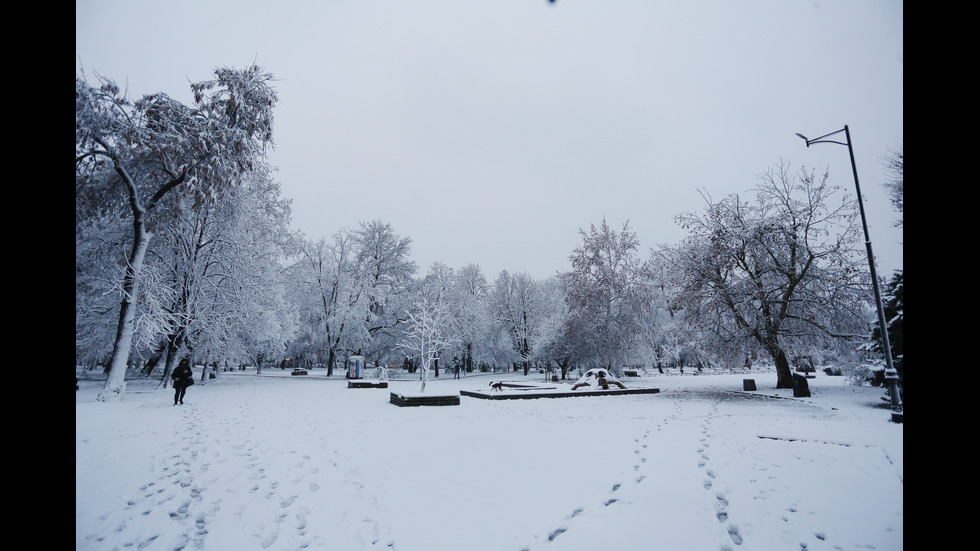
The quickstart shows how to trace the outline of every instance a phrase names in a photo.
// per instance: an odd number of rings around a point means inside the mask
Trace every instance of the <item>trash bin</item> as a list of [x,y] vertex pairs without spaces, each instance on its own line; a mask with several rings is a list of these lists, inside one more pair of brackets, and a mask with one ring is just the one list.
[[348,358],[347,373],[347,378],[352,379],[360,379],[363,377],[364,363],[364,356],[351,356]]
[[754,379],[743,379],[743,391],[753,391],[758,390]]

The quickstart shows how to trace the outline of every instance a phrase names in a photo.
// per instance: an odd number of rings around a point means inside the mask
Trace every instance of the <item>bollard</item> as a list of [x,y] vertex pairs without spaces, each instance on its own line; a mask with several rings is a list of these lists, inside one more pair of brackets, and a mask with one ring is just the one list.
[[743,391],[753,391],[757,390],[756,384],[754,379],[743,379]]
[[806,377],[797,373],[793,375],[793,397],[811,397],[811,395]]

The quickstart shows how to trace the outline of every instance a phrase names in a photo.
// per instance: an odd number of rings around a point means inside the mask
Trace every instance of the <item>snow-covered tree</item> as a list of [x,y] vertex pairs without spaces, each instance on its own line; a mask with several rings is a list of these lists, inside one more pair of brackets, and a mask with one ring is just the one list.
[[529,373],[529,361],[534,349],[534,343],[537,327],[541,320],[539,313],[540,299],[535,282],[528,273],[524,272],[511,275],[505,270],[498,275],[493,287],[494,315],[497,322],[509,336],[512,347],[518,356],[525,376]]
[[490,295],[490,287],[478,264],[468,264],[456,272],[453,284],[453,294],[455,298],[455,315],[461,338],[458,355],[464,369],[468,371],[474,369],[474,364],[493,363],[492,341],[491,337],[494,327],[489,299]]
[[[904,357],[903,336],[904,301],[903,297],[904,277],[903,270],[895,270],[890,282],[884,289],[882,299],[888,331],[889,342],[892,349],[893,364],[899,376],[899,385],[904,387]],[[892,199],[892,203],[898,214],[897,227],[903,227],[904,201],[904,167],[903,150],[900,144],[887,160],[886,164],[892,175],[892,179],[884,184]],[[880,325],[876,320],[874,327],[873,345],[876,350],[881,351]]]
[[406,314],[414,285],[413,278],[417,270],[416,264],[410,260],[411,239],[397,234],[391,224],[377,220],[367,223],[361,223],[358,230],[352,234],[357,250],[357,276],[363,285],[368,303],[367,310],[363,323],[366,337],[360,345],[363,356],[379,365],[392,361],[398,329],[406,320]]
[[[281,198],[279,185],[269,177],[268,168],[244,174],[242,183],[227,191],[220,202],[204,202],[194,205],[173,205],[188,200],[182,195],[172,195],[162,200],[155,216],[158,228],[149,248],[143,269],[134,327],[132,363],[145,360],[141,373],[146,376],[162,365],[161,381],[166,384],[179,355],[193,354],[195,363],[241,363],[253,361],[244,343],[252,340],[243,324],[258,309],[287,315],[294,308],[282,308],[277,303],[283,299],[280,261],[291,237],[288,229],[289,203]],[[94,315],[94,306],[118,281],[121,274],[117,257],[99,253],[109,247],[120,249],[127,240],[121,232],[108,233],[100,229],[98,220],[81,219],[77,226],[83,236],[76,248],[77,276],[76,298],[85,308],[77,308],[76,332],[80,335],[96,322],[111,326],[108,307],[101,307],[101,319]],[[101,340],[78,341],[76,347],[84,357],[108,357],[104,342],[112,343],[111,336]]]
[[119,254],[129,234],[126,224],[122,218],[125,213],[123,202],[109,193],[91,196],[85,192],[90,188],[86,182],[77,185],[76,202],[76,324],[76,362],[93,366],[99,364],[107,365],[111,357],[115,331],[117,327],[119,303],[117,299],[119,283],[122,279],[123,269],[120,265]]
[[664,365],[676,367],[684,353],[684,345],[689,339],[683,320],[677,317],[671,309],[666,292],[665,267],[657,261],[656,255],[651,250],[651,257],[648,264],[650,279],[650,306],[643,314],[634,346],[633,358],[636,363],[648,364],[662,372]]
[[887,158],[885,163],[893,178],[884,185],[891,198],[892,204],[898,213],[899,217],[895,225],[897,227],[903,227],[904,202],[904,163],[903,148],[900,144],[898,148],[891,152],[891,156]]
[[566,288],[566,299],[569,313],[566,319],[566,333],[578,339],[579,354],[596,362],[618,376],[622,377],[622,363],[640,333],[641,327],[652,300],[648,263],[638,257],[639,240],[626,221],[618,234],[603,220],[599,227],[592,224],[588,233],[580,229],[583,242],[569,257],[573,269],[562,275]]
[[799,175],[790,174],[788,165],[781,163],[761,176],[752,200],[744,200],[736,193],[716,202],[706,196],[705,212],[678,215],[677,222],[690,233],[678,247],[663,246],[658,254],[667,267],[672,309],[682,315],[696,335],[700,349],[737,351],[744,340],[754,340],[776,363],[778,388],[792,388],[792,379],[787,352],[788,348],[831,343],[837,339],[864,339],[869,331],[870,282],[858,247],[860,227],[855,224],[857,214],[855,201],[827,183],[828,175],[818,180],[812,172],[800,171]]
[[223,191],[239,182],[242,173],[251,170],[254,162],[264,157],[266,146],[272,143],[272,110],[278,98],[269,84],[273,77],[255,65],[242,70],[222,68],[215,71],[215,79],[190,85],[195,97],[195,107],[187,107],[162,93],[153,94],[131,103],[112,80],[99,78],[100,87],[92,87],[80,76],[76,77],[76,190],[80,183],[102,186],[120,186],[124,189],[132,220],[132,239],[121,286],[121,302],[109,373],[99,401],[121,400],[125,387],[124,378],[132,345],[136,314],[135,305],[145,255],[156,226],[152,215],[161,200],[171,194],[181,194],[200,202],[220,200]]
[[572,364],[576,357],[574,344],[567,337],[564,331],[568,315],[568,306],[565,300],[565,282],[559,277],[553,276],[538,282],[538,286],[542,315],[537,331],[534,358],[546,362],[554,362],[561,372],[561,379],[565,379]]
[[419,284],[412,307],[407,313],[408,321],[396,346],[409,358],[418,360],[421,371],[421,392],[425,391],[429,370],[434,361],[447,349],[460,341],[460,336],[456,331],[457,325],[452,315],[451,303],[447,295],[451,282],[452,270],[438,262],[430,268],[430,272]]
[[304,243],[302,250],[303,261],[301,271],[306,282],[309,301],[305,310],[305,319],[311,331],[313,345],[327,362],[328,375],[332,375],[335,362],[340,358],[346,358],[354,347],[359,347],[368,337],[364,324],[369,306],[365,282],[360,276],[357,262],[358,252],[354,235],[350,230],[340,230],[328,241],[324,239]]
[[414,285],[412,278],[416,267],[409,259],[410,241],[395,234],[390,224],[376,221],[361,224],[357,230],[343,229],[334,234],[330,240],[304,241],[300,248],[300,261],[290,269],[304,290],[298,293],[302,321],[299,342],[293,343],[296,353],[309,355],[327,363],[328,375],[332,373],[336,362],[352,354],[358,354],[381,366],[391,360],[399,327],[406,319],[407,302]]
[[[894,367],[898,373],[900,386],[904,387],[904,270],[897,270],[883,290],[883,308],[888,330],[888,335]],[[876,319],[871,342],[873,350],[882,353],[880,327]]]
[[278,321],[285,343],[296,329],[295,307],[288,302],[282,262],[294,237],[288,230],[290,209],[288,200],[281,199],[279,184],[271,179],[268,168],[247,173],[242,183],[226,193],[222,201],[214,204],[205,217],[201,215],[195,225],[194,253],[191,257],[194,276],[184,280],[195,284],[191,292],[184,291],[193,307],[186,310],[185,340],[188,349],[202,364],[239,363],[251,358],[239,336],[250,329],[241,325],[256,309],[272,313]]

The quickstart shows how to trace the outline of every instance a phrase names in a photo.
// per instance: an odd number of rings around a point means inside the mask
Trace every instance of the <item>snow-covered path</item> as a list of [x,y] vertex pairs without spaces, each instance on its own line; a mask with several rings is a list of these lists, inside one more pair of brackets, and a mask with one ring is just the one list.
[[[811,379],[812,398],[794,399],[790,390],[775,390],[775,374],[755,375],[760,391],[741,393],[741,375],[649,377],[627,381],[632,386],[658,386],[662,393],[628,396],[495,401],[463,397],[459,406],[402,408],[388,404],[388,391],[417,391],[418,381],[392,381],[389,389],[348,389],[343,379],[279,377],[276,372],[260,376],[227,373],[189,388],[184,406],[172,406],[172,393],[146,381],[131,382],[122,404],[95,403],[99,383],[83,381],[76,398],[76,550],[148,549],[279,550],[308,549],[430,551],[467,549],[473,551],[694,549],[699,550],[774,549],[901,549],[903,540],[902,425],[890,424],[887,411],[875,407],[882,389],[845,386],[839,376]],[[430,380],[427,394],[486,387],[487,377]]]

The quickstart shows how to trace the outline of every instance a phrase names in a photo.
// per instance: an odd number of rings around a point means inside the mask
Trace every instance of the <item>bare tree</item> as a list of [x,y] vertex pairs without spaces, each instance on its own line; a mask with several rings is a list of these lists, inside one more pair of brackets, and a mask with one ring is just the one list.
[[733,194],[716,203],[705,194],[705,212],[679,215],[677,221],[690,234],[678,247],[663,246],[658,254],[667,267],[672,309],[682,316],[696,334],[699,347],[734,351],[743,340],[752,339],[773,358],[777,369],[777,388],[792,388],[787,349],[840,339],[866,339],[869,329],[870,282],[862,264],[855,201],[827,183],[827,174],[821,180],[802,170],[797,177],[789,173],[788,165],[782,163],[762,174],[751,202]]
[[541,306],[541,319],[536,332],[536,344],[533,358],[547,362],[554,362],[561,372],[561,379],[565,379],[572,362],[576,359],[574,343],[567,337],[564,331],[568,316],[568,306],[565,300],[565,285],[562,279],[556,276],[552,276],[538,282],[538,287]]
[[440,357],[441,353],[461,340],[455,328],[447,293],[451,278],[451,270],[437,263],[419,285],[413,306],[408,313],[408,323],[397,346],[410,358],[419,360],[421,371],[421,392],[425,391],[429,370],[434,360]]
[[505,270],[500,273],[494,284],[493,294],[495,305],[495,318],[497,322],[510,337],[513,350],[518,354],[525,377],[529,371],[529,359],[533,351],[533,343],[537,326],[540,321],[537,310],[539,306],[539,297],[535,282],[526,272],[511,275]]
[[456,299],[455,316],[459,325],[459,332],[461,336],[460,349],[460,359],[464,370],[472,370],[475,363],[488,362],[491,358],[489,335],[493,327],[489,299],[490,287],[478,264],[468,264],[456,272],[453,289]]
[[645,314],[651,303],[651,289],[648,264],[638,257],[639,240],[626,222],[619,233],[610,228],[604,219],[598,228],[593,224],[588,233],[579,230],[584,242],[569,255],[573,270],[562,275],[566,288],[566,299],[569,312],[565,330],[568,335],[575,335],[579,342],[579,356],[589,357],[618,376],[622,376],[622,360],[639,334]]
[[364,323],[369,307],[365,281],[359,277],[356,242],[353,233],[346,229],[336,233],[329,242],[324,239],[314,242],[306,242],[301,249],[304,261],[301,271],[307,282],[309,296],[313,301],[307,311],[307,321],[312,329],[314,345],[322,350],[327,359],[328,376],[332,374],[334,365],[338,358],[346,357],[352,341],[361,342],[366,338]]

